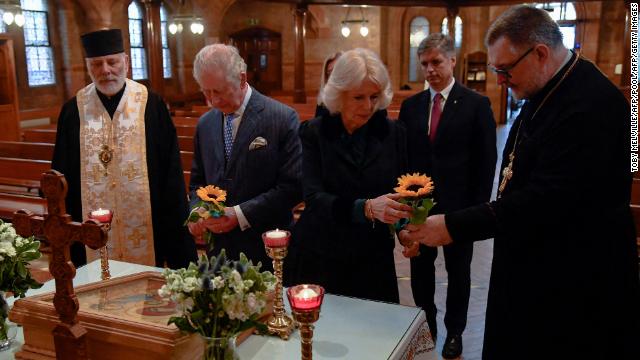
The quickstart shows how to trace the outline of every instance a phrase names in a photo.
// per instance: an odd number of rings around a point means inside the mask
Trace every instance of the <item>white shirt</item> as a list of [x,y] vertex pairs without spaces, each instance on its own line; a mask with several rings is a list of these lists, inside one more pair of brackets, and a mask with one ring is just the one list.
[[[446,86],[443,90],[439,92],[442,97],[441,101],[442,111],[444,110],[444,106],[452,88],[454,86],[455,80],[453,77],[450,84]],[[428,126],[429,135],[431,131],[431,121],[432,113],[434,102],[434,97],[438,92],[430,87],[430,98]]]

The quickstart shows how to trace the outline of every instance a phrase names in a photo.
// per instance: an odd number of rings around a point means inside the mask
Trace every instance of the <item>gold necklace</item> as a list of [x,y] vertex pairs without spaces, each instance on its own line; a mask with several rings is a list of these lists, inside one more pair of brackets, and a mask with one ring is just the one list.
[[111,147],[112,140],[113,120],[111,119],[109,126],[109,131],[106,130],[105,121],[105,112],[102,115],[102,130],[103,144],[101,145],[101,149],[98,154],[98,157],[103,166],[104,170],[104,177],[108,176],[108,164],[112,161],[113,157],[113,150]]
[[[515,158],[515,151],[518,144],[519,134],[523,124],[526,119],[521,119],[523,120],[519,123],[513,147],[509,155],[509,162],[507,166],[503,169],[501,173],[503,178],[498,189],[498,198],[500,198],[509,181],[513,176],[513,165]],[[572,63],[569,68],[564,74],[555,86],[549,91],[540,104],[536,109],[530,119],[533,119],[542,107],[546,102],[548,98],[552,95],[561,83],[565,80],[568,75],[573,69],[579,59],[579,55],[576,55],[576,57]]]

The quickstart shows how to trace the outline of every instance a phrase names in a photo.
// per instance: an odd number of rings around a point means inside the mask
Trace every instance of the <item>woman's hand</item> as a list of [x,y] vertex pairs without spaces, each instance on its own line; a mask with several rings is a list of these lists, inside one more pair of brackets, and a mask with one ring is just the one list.
[[387,224],[393,224],[403,218],[410,218],[412,210],[410,206],[396,201],[401,197],[400,194],[385,194],[373,199],[369,199],[365,205],[365,216],[370,220],[376,219]]

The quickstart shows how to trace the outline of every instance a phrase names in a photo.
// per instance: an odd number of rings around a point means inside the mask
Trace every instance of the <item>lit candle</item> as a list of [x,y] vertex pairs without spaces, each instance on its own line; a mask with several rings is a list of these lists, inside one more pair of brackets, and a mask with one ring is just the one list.
[[266,231],[268,232],[263,233],[263,239],[265,246],[270,247],[287,247],[289,243],[290,237],[290,232],[288,231],[276,229],[277,230]]
[[312,311],[320,308],[323,300],[324,290],[321,286],[315,285],[298,285],[288,289],[287,293],[292,310],[297,311]]
[[91,211],[89,217],[91,219],[97,220],[98,221],[102,223],[111,223],[112,217],[113,214],[111,210],[99,208],[98,210]]

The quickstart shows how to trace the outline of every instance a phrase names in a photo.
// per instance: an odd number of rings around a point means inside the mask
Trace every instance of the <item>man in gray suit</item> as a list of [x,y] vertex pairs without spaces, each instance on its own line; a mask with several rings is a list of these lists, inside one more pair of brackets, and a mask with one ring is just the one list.
[[207,100],[213,109],[202,116],[198,123],[194,140],[194,156],[191,173],[190,188],[192,205],[198,201],[195,190],[205,185],[215,185],[227,191],[225,215],[189,224],[189,230],[195,237],[201,237],[206,228],[212,232],[215,244],[214,255],[224,248],[230,258],[237,259],[242,251],[255,262],[261,261],[268,270],[272,263],[266,255],[261,237],[264,231],[277,228],[288,229],[292,223],[292,208],[302,200],[301,179],[301,146],[298,134],[299,120],[295,110],[261,94],[247,84],[246,65],[235,47],[221,44],[205,46],[196,56],[194,63],[194,76]]

